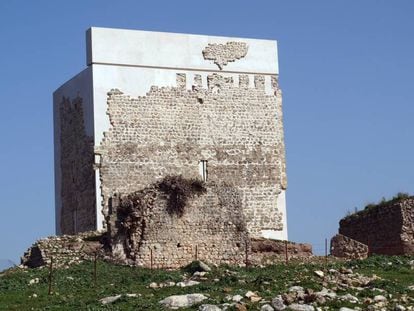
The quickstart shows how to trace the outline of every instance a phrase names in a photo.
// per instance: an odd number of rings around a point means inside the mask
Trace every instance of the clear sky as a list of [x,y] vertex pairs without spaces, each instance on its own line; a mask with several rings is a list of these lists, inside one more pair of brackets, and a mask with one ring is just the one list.
[[16,261],[36,239],[54,234],[54,201],[52,92],[58,87],[85,67],[85,30],[92,26],[244,37],[277,39],[279,47],[280,83],[283,90],[288,182],[287,201],[289,240],[313,243],[316,252],[323,252],[324,238],[329,238],[337,231],[339,219],[356,207],[391,196],[400,191],[414,193],[414,1],[354,0],[299,1],[259,0],[255,1],[211,0],[206,2],[181,0],[173,1],[107,1],[103,0],[65,1],[0,1],[1,142],[0,169],[0,259],[7,258]]

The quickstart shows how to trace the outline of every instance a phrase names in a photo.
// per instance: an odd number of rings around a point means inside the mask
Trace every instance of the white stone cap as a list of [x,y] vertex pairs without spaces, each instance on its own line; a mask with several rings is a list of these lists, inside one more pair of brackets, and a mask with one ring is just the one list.
[[[273,40],[211,36],[173,33],[91,27],[87,31],[87,65],[101,64],[124,66],[148,67],[187,70],[216,71],[257,74],[278,74],[278,65],[277,42]],[[248,50],[246,56],[225,65],[222,70],[211,60],[204,59],[202,51],[210,44],[224,44],[228,42],[243,42],[247,44]]]

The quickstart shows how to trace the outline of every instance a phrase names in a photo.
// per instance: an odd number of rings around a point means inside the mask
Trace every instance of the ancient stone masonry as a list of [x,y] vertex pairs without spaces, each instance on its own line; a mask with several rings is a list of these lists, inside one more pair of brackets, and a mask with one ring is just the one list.
[[270,40],[190,35],[93,27],[87,31],[87,67],[54,92],[55,172],[56,230],[58,234],[75,234],[89,229],[107,233],[106,250],[119,261],[143,266],[176,267],[186,264],[197,256],[213,263],[244,263],[245,253],[254,254],[251,239],[272,239],[287,240],[287,230],[285,192],[287,186],[282,105],[282,94],[278,82],[277,41]]
[[208,162],[208,180],[232,185],[240,191],[243,209],[250,234],[258,236],[260,230],[267,229],[281,230],[282,225],[276,203],[279,192],[286,187],[283,134],[278,131],[282,129],[280,115],[280,99],[273,95],[266,95],[263,90],[235,86],[231,78],[213,74],[208,77],[208,89],[187,90],[180,88],[169,87],[159,88],[154,86],[147,95],[134,99],[117,90],[108,93],[108,112],[112,126],[105,136],[101,146],[95,151],[101,154],[100,173],[105,215],[107,212],[107,203],[114,193],[128,194],[144,188],[168,175],[182,175],[187,178],[199,178],[199,167],[201,159]]
[[95,204],[95,179],[93,167],[94,160],[93,139],[87,136],[85,132],[82,102],[82,98],[78,97],[71,101],[69,98],[64,97],[60,105],[60,122],[61,126],[60,135],[60,143],[61,147],[60,162],[62,175],[61,180],[61,198],[62,202],[61,215],[61,229],[63,234],[73,234],[77,232],[92,230],[96,229]]
[[400,199],[396,198],[390,201],[373,206],[344,218],[340,222],[339,233],[342,235],[367,245],[370,254],[386,254],[390,255],[409,254],[414,254],[414,196]]
[[302,261],[313,258],[312,247],[310,244],[289,242],[285,241],[265,239],[261,238],[262,239],[251,239],[251,253],[248,254],[249,258],[249,263],[256,265],[270,264],[286,260],[286,254],[289,260],[294,260],[298,259]]
[[111,239],[112,254],[115,260],[137,265],[170,268],[176,268],[187,264],[197,258],[218,264],[222,263],[233,264],[242,263],[244,257],[246,244],[249,247],[245,221],[240,202],[240,193],[232,187],[222,184],[207,183],[208,191],[188,201],[183,212],[169,210],[171,194],[166,194],[162,188],[163,181],[127,196],[113,196],[110,207],[117,212],[110,216],[108,229]]
[[85,232],[74,235],[65,235],[57,237],[50,237],[38,240],[27,250],[21,258],[21,264],[30,268],[34,268],[50,264],[53,259],[53,267],[67,267],[73,264],[77,264],[85,260],[92,260],[95,256],[104,257],[104,253],[101,242],[102,238],[101,233],[90,231],[92,232]]
[[222,70],[224,66],[228,64],[228,62],[233,62],[246,56],[248,51],[248,47],[246,43],[242,42],[236,42],[232,41],[225,44],[210,44],[202,51],[204,59],[209,60],[213,60],[216,65]]
[[331,255],[337,257],[341,258],[356,259],[363,259],[368,257],[368,246],[364,244],[345,236],[341,234],[336,234],[331,240]]
[[[277,209],[277,197],[286,184],[282,127],[280,94],[276,88],[274,95],[266,95],[259,76],[255,78],[257,88],[249,88],[242,83],[249,77],[242,76],[239,80],[242,86],[234,85],[233,78],[215,74],[207,76],[208,89],[198,87],[188,90],[183,87],[186,76],[180,73],[177,77],[177,87],[152,87],[146,96],[135,98],[124,95],[119,89],[108,92],[108,113],[112,126],[105,136],[101,146],[95,151],[101,155],[100,174],[105,214],[111,236],[120,238],[119,243],[114,242],[114,252],[137,263],[148,264],[150,249],[164,255],[159,265],[174,266],[185,263],[194,258],[195,245],[198,245],[198,251],[212,261],[223,260],[228,262],[243,254],[241,250],[245,245],[246,234],[259,237],[262,229],[282,230],[281,214]],[[166,198],[154,185],[168,175],[180,175],[186,178],[200,178],[200,161],[206,161],[208,166],[206,187],[207,191],[205,195],[192,199],[188,212],[181,217],[166,214]],[[146,231],[143,235],[138,226],[126,239],[116,234],[120,231],[113,218],[119,205],[113,203],[117,194],[125,195],[141,191],[142,197],[154,201],[152,209],[144,208],[150,213],[141,216],[145,219]],[[195,83],[201,84],[197,75]],[[126,247],[124,241],[129,241]]]

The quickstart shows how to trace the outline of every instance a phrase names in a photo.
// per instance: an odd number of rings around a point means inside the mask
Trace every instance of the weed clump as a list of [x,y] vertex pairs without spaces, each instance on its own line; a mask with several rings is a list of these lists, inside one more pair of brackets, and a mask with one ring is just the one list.
[[159,190],[168,195],[167,209],[168,213],[173,214],[180,216],[184,215],[185,208],[190,198],[206,193],[207,190],[204,182],[198,179],[187,179],[180,176],[166,176],[163,180],[158,183]]

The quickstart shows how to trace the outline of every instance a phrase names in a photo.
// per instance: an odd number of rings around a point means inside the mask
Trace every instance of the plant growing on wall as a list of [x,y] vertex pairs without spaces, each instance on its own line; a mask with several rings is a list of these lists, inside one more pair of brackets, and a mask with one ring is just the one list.
[[207,190],[203,181],[196,179],[187,179],[180,176],[166,176],[163,180],[158,183],[159,190],[168,195],[167,209],[168,213],[173,214],[180,216],[184,215],[185,208],[190,198],[206,193]]

